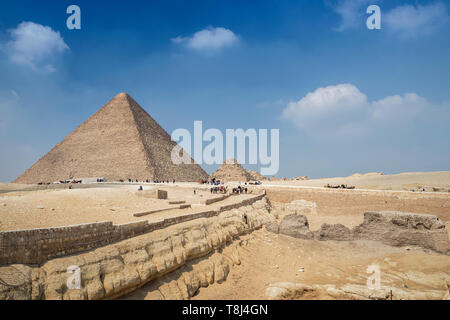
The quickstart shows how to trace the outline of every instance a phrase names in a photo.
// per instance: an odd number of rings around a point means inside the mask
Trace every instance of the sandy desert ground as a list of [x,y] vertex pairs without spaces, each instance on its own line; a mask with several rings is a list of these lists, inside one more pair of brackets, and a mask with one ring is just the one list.
[[[348,242],[303,240],[272,233],[262,229],[240,238],[238,248],[240,263],[233,266],[225,282],[213,284],[206,288],[201,288],[194,299],[268,299],[273,291],[286,290],[283,286],[316,286],[309,290],[287,290],[286,299],[326,299],[343,298],[342,293],[348,292],[353,297],[366,294],[367,266],[375,264],[381,267],[382,295],[392,290],[392,299],[441,299],[447,294],[450,283],[450,257],[417,247],[393,247],[370,241],[357,240]],[[190,213],[201,207],[200,201],[212,196],[206,186],[190,183],[171,185],[144,185],[144,189],[161,188],[168,190],[169,200],[157,200],[144,197],[137,191],[138,185],[93,185],[88,188],[35,190],[30,191],[29,185],[0,184],[0,231],[58,226],[100,221],[112,221],[116,223],[157,219],[182,212]],[[269,200],[274,209],[279,204],[287,204],[294,200],[302,199],[316,205],[314,212],[305,213],[312,231],[318,230],[323,223],[335,224],[339,223],[351,228],[362,223],[364,212],[386,210],[433,214],[439,217],[446,225],[450,236],[450,194],[443,189],[450,188],[450,172],[430,173],[408,173],[396,175],[375,175],[302,181],[281,181],[267,182],[260,186],[251,188],[255,192],[265,189]],[[188,270],[197,261],[192,261],[158,282],[148,284],[128,295],[123,299],[154,299],[157,286],[165,285]],[[132,214],[158,208],[167,208],[170,200],[182,199],[193,206],[189,209],[175,209],[138,218]],[[354,185],[356,190],[327,189],[322,186],[329,183]],[[331,286],[341,289],[341,296],[330,296],[325,289]],[[220,205],[234,203],[234,196],[219,203]],[[279,211],[280,215],[290,213]],[[431,188],[440,188],[438,192]],[[426,188],[425,192],[417,191]]]
[[[203,200],[219,196],[220,194],[213,195],[206,189],[192,183],[191,188],[172,186],[144,186],[144,192],[138,191],[139,185],[119,185],[111,187],[98,186],[94,188],[68,189],[29,191],[18,191],[0,194],[0,231],[20,230],[64,226],[86,223],[109,221],[118,224],[146,220],[151,221],[179,214],[189,214],[200,210],[205,207],[199,203]],[[154,188],[168,191],[168,200],[158,200],[145,197],[143,193]],[[182,209],[176,209],[179,205],[170,205],[171,200],[183,200],[187,204],[191,204],[192,208]],[[133,214],[158,209],[167,209],[163,212],[135,218]],[[220,202],[220,205],[229,204],[247,196],[241,195],[236,197],[231,197]],[[210,208],[214,209],[216,205],[212,204]],[[195,187],[197,194],[192,193]]]
[[[342,293],[334,297],[326,293],[324,288],[333,286],[354,296],[367,297],[366,284],[368,276],[366,270],[369,265],[379,265],[381,270],[381,295],[392,292],[392,299],[440,299],[448,296],[448,285],[450,285],[450,257],[416,247],[397,248],[370,241],[355,241],[347,242],[329,241],[325,242],[304,240],[271,233],[263,229],[242,238],[241,243],[245,244],[238,247],[241,263],[231,268],[227,281],[201,289],[193,299],[270,299],[270,289],[280,290],[293,285],[317,286],[313,291],[297,291],[291,289],[285,299],[328,299],[343,298]],[[448,186],[450,181],[449,173],[423,173],[388,176],[374,176],[303,181],[278,181],[264,184],[268,196],[273,206],[277,203],[288,203],[293,200],[302,199],[313,202],[317,205],[315,212],[305,214],[309,220],[311,230],[318,230],[323,223],[335,224],[339,223],[351,228],[363,222],[363,212],[387,210],[433,214],[438,216],[446,225],[450,237],[450,195],[442,192],[425,192],[393,191],[389,189],[401,190],[411,185]],[[160,283],[144,286],[124,299],[155,299],[155,290],[163,292],[162,288],[191,267],[185,265],[184,270]],[[322,184],[352,184],[369,190],[341,190],[321,188]]]
[[[201,288],[193,300],[217,299],[222,300],[243,299],[241,300],[267,299],[271,298],[269,288],[297,284],[320,287],[318,289],[307,292],[293,292],[284,299],[343,299],[342,293],[334,297],[319,289],[321,287],[334,286],[351,294],[360,295],[364,299],[367,293],[366,285],[368,276],[367,267],[373,265],[379,265],[380,271],[381,289],[378,294],[383,298],[393,290],[392,299],[442,299],[448,291],[447,284],[450,284],[450,257],[425,251],[419,248],[396,248],[369,241],[338,242],[334,241],[323,242],[303,240],[271,233],[264,230],[260,230],[241,238],[241,244],[238,248],[241,263],[232,267],[226,281],[222,283],[215,283],[206,288]],[[125,299],[155,299],[155,291],[163,292],[161,286],[168,286],[173,280],[189,271],[196,263],[195,261],[158,283],[151,283],[122,298]]]
[[[409,173],[397,175],[370,176],[343,178],[336,178],[321,180],[264,182],[261,186],[249,188],[256,191],[265,188],[271,201],[286,203],[296,199],[302,199],[317,203],[317,215],[309,216],[311,228],[316,231],[323,223],[341,223],[351,228],[362,222],[362,214],[367,211],[389,210],[422,213],[435,214],[445,222],[450,222],[450,192],[395,191],[390,189],[400,189],[406,185],[417,185],[450,186],[450,172],[436,173]],[[124,223],[143,220],[143,218],[133,217],[133,214],[155,209],[162,209],[170,207],[169,202],[142,197],[138,191],[140,184],[94,184],[87,187],[75,185],[71,191],[65,185],[57,185],[55,189],[35,190],[29,191],[33,186],[28,185],[0,184],[0,223],[0,231],[61,226],[92,222],[109,221],[116,223]],[[179,183],[165,185],[144,184],[144,190],[159,188],[169,191],[169,200],[183,200],[192,205],[193,209],[183,209],[183,212],[191,213],[201,200],[212,196],[208,190],[208,186],[201,186],[195,183]],[[357,185],[356,190],[326,189],[319,186],[327,183]],[[144,217],[151,220],[159,218],[161,214]],[[222,204],[232,203],[233,199],[227,199]],[[370,181],[372,188],[367,188]],[[192,193],[195,187],[197,194]],[[174,209],[173,213],[181,212]]]

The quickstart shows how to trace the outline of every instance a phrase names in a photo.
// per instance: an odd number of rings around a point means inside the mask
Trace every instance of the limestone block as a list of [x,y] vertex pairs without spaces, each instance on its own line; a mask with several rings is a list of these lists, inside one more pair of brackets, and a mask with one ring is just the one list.
[[281,222],[279,230],[280,233],[297,238],[308,239],[313,239],[314,237],[313,233],[309,229],[309,224],[307,218],[302,215],[290,214],[285,216]]
[[168,199],[168,192],[164,190],[157,189],[153,189],[153,190],[140,191],[138,194],[145,197],[150,198],[164,200]]

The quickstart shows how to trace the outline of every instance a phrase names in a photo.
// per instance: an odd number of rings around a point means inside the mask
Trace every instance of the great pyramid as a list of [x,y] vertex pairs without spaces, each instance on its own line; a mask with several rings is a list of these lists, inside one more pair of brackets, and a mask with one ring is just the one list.
[[120,93],[77,128],[68,136],[18,178],[13,182],[20,183],[28,183],[51,182],[77,178],[102,177],[110,181],[133,179],[144,180],[149,179],[187,181],[197,181],[201,179],[207,179],[208,175],[200,166],[191,161],[192,164],[174,165],[171,159],[171,153],[176,144],[162,127],[126,93]]
[[214,178],[221,181],[225,182],[234,181],[245,182],[253,180],[251,174],[244,169],[241,164],[240,164],[234,159],[228,159],[209,177]]

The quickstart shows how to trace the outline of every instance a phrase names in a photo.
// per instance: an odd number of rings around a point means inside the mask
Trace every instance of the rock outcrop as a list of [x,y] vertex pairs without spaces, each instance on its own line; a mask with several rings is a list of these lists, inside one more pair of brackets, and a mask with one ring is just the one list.
[[378,241],[391,246],[417,246],[445,254],[450,254],[450,242],[445,225],[439,218],[433,215],[401,212],[384,211],[382,212],[366,212],[364,215],[364,222],[351,230],[344,226],[339,224],[333,225],[323,224],[320,230],[316,233],[318,240],[331,240],[342,241],[362,239],[367,240]]
[[[249,206],[223,212],[214,217],[195,220],[156,231],[80,254],[51,260],[39,267],[34,267],[23,265],[13,265],[0,267],[0,300],[11,299],[62,299],[66,300],[90,299],[107,299],[122,296],[149,282],[160,278],[180,268],[190,261],[210,255],[216,257],[205,265],[204,279],[200,277],[198,282],[186,277],[176,283],[182,298],[192,294],[199,283],[203,286],[212,281],[211,276],[217,281],[222,281],[226,278],[227,269],[222,258],[213,254],[219,253],[241,235],[248,233],[275,219],[267,209],[267,202],[265,198]],[[72,266],[79,269],[81,277],[81,289],[69,289],[67,284],[70,274],[67,269]],[[233,254],[229,255],[233,261]]]
[[361,239],[366,240],[378,241],[391,246],[416,246],[435,251],[441,253],[450,255],[450,240],[444,223],[437,217],[433,215],[385,211],[383,212],[366,212],[364,215],[364,222],[352,230],[341,224],[329,225],[331,224],[323,224],[319,230],[315,232],[315,236],[309,229],[309,224],[307,219],[304,215],[292,214],[285,215],[279,225],[276,221],[266,224],[266,230],[270,232],[282,234],[298,238],[308,239],[344,241],[348,241]]
[[265,226],[267,231],[277,234],[279,233],[279,224],[275,221],[273,222],[269,222],[271,223],[266,224],[266,226]]
[[299,283],[285,282],[280,282],[278,283],[270,284],[265,291],[265,295],[267,299],[272,300],[284,300],[282,299],[291,300],[303,297],[307,294],[312,294],[311,293],[315,294],[317,290],[317,286],[311,286]]
[[270,284],[266,289],[265,295],[268,300],[286,300],[315,298],[324,299],[369,300],[446,300],[448,295],[444,290],[425,290],[401,289],[390,286],[381,286],[378,290],[370,289],[365,285],[355,284],[346,284],[340,287],[331,284],[317,285],[308,285],[300,283],[284,282]]
[[317,232],[317,236],[318,240],[327,240],[346,241],[353,240],[353,235],[352,230],[341,224],[329,225],[331,224],[324,224],[320,227],[322,228]]
[[189,262],[181,268],[161,278],[154,281],[146,288],[147,294],[147,299],[154,300],[176,300],[189,299],[197,294],[200,288],[205,288],[214,283],[222,283],[226,280],[232,266],[241,264],[238,248],[240,244],[244,246],[244,242],[239,244],[226,247],[221,253],[216,252],[204,259],[197,261]]
[[383,211],[385,212],[366,212],[364,215],[364,222],[352,230],[355,239],[363,239],[379,241],[385,244],[393,246],[407,246],[409,245],[418,246],[442,253],[450,254],[450,243],[448,234],[444,223],[437,217],[433,215],[401,212]]
[[271,224],[266,225],[266,230],[274,233],[278,233],[297,238],[310,240],[314,239],[314,235],[309,229],[309,225],[308,221],[306,217],[302,215],[292,214],[284,216],[279,226],[276,222],[269,223]]

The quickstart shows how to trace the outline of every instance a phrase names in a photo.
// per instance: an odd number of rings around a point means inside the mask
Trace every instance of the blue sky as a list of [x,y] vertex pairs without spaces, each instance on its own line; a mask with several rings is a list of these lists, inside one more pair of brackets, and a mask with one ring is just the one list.
[[[259,1],[31,1],[2,1],[0,8],[0,182],[13,180],[119,92],[129,92],[169,133],[178,128],[192,129],[194,120],[202,120],[204,128],[280,128],[280,177],[307,175],[311,177],[342,176],[358,172],[382,171],[388,173],[450,170],[450,142],[448,138],[450,118],[450,4],[446,1],[379,1],[375,0]],[[381,7],[381,30],[368,30],[366,8],[373,3]],[[68,30],[66,8],[74,3],[81,8],[81,30]],[[209,173],[216,167],[204,167]]]

